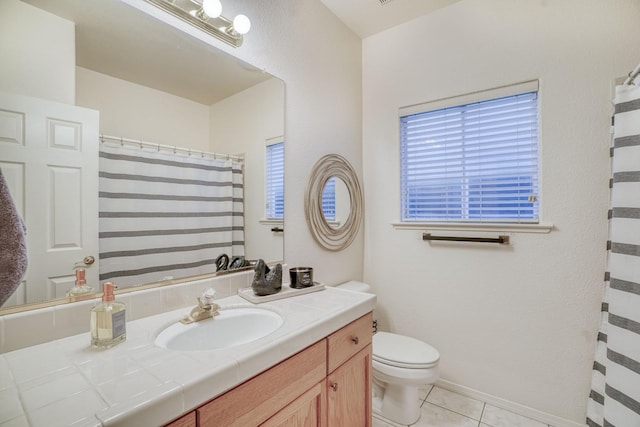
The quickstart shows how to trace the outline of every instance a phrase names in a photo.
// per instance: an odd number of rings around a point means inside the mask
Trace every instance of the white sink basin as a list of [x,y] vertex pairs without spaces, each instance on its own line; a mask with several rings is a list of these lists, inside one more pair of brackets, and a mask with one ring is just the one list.
[[199,321],[187,325],[177,322],[163,330],[155,339],[155,345],[162,348],[186,351],[217,349],[231,347],[251,342],[263,337],[277,330],[283,324],[283,318],[277,313],[268,309],[249,307],[234,307],[220,310],[220,314],[212,318]]

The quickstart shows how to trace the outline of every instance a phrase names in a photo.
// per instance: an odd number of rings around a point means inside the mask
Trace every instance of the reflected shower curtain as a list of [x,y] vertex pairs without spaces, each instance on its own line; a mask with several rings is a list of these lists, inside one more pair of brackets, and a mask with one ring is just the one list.
[[640,88],[632,85],[616,87],[612,165],[610,225],[608,249],[608,271],[605,275],[605,295],[602,307],[602,319],[592,377],[592,388],[587,405],[587,425],[592,426],[606,426],[627,427],[640,426]]
[[121,288],[151,282],[215,272],[215,258],[223,252],[230,256],[244,256],[243,165],[237,161],[216,159],[195,155],[189,156],[153,149],[103,143],[100,148],[99,171],[99,221],[100,281],[112,280]]

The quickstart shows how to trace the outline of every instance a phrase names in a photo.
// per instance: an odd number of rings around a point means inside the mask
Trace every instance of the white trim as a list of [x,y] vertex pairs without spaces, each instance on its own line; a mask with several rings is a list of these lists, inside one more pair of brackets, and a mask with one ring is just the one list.
[[258,221],[260,222],[258,223],[265,225],[284,225],[284,220],[282,219],[262,219]]
[[279,143],[284,142],[284,137],[282,136],[276,136],[278,137],[267,138],[265,141],[265,146],[267,146]]
[[515,413],[555,427],[585,427],[587,423],[580,423],[566,419],[514,402],[482,392],[463,386],[444,380],[438,380],[435,385],[444,389],[478,400],[499,408],[510,411]]
[[486,90],[430,101],[423,103],[401,107],[398,111],[400,117],[456,106],[464,105],[482,101],[516,95],[519,94],[539,91],[539,84],[538,80],[528,81]]
[[505,223],[494,224],[488,223],[433,223],[418,222],[414,223],[396,221],[391,224],[395,229],[402,230],[426,230],[457,231],[464,231],[493,232],[498,231],[520,233],[548,233],[554,229],[554,224],[545,223],[515,223],[511,224]]

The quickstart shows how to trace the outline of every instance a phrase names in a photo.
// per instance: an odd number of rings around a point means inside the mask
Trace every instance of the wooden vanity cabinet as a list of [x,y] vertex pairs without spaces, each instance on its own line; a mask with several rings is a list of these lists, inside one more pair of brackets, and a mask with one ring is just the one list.
[[236,426],[240,427],[257,426],[264,422],[287,404],[324,379],[326,375],[326,340],[322,340],[222,395],[197,409],[198,426]]
[[352,426],[370,427],[372,423],[372,378],[371,374],[372,364],[372,314],[369,313],[337,331],[327,337],[328,348],[327,361],[328,368],[327,385],[327,414],[329,427]]
[[371,377],[371,345],[370,344],[338,368],[327,377],[327,393],[328,399],[327,406],[328,426],[332,427],[349,426],[355,426],[370,427],[372,423],[372,401],[371,394],[372,390]]
[[197,427],[196,418],[196,411],[191,411],[170,423],[165,426],[168,427]]
[[169,427],[215,426],[310,427],[370,427],[372,422],[371,413],[371,360],[372,314],[369,313],[298,353],[167,425]]
[[264,423],[263,422],[262,427],[327,427],[325,406],[326,398],[326,385],[324,380],[323,380],[297,398]]

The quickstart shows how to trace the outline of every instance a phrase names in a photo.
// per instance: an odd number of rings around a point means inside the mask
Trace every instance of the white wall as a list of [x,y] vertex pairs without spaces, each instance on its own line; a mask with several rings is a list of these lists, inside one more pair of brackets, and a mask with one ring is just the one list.
[[[261,258],[268,262],[280,261],[284,260],[283,247],[283,234],[270,231],[274,224],[260,222],[265,219],[265,164],[266,140],[284,136],[284,85],[282,81],[272,78],[215,104],[211,106],[210,113],[211,135],[211,149],[216,152],[236,154],[243,154],[245,158],[244,190],[245,202],[245,254],[248,259],[256,259]],[[287,144],[285,141],[285,154]]]
[[209,150],[209,106],[157,90],[80,67],[76,67],[76,105],[100,111],[100,133],[108,135],[136,139],[157,143],[201,150]]
[[[640,39],[640,3],[633,0],[609,2],[590,0],[533,1],[527,0],[465,0],[426,16],[363,40],[363,139],[366,211],[364,277],[377,292],[381,327],[426,340],[441,352],[442,379],[584,424],[605,267],[609,168],[608,155],[612,81],[630,71],[640,59],[632,41]],[[556,226],[550,234],[513,233],[509,248],[464,244],[431,244],[421,241],[421,230],[395,230],[390,223],[399,220],[399,107],[524,81],[540,78],[542,220]]]
[[200,34],[191,27],[174,18],[160,13],[140,0],[123,0],[188,32],[284,80],[286,85],[285,106],[286,125],[285,130],[285,261],[291,266],[314,266],[314,279],[330,284],[362,277],[363,233],[359,235],[349,248],[340,252],[328,252],[316,244],[308,230],[304,214],[304,194],[309,172],[315,162],[328,153],[338,153],[347,158],[359,174],[362,169],[361,152],[362,127],[361,40],[347,28],[317,0],[283,0],[269,1],[237,0],[224,3],[224,15],[231,17],[244,12],[252,21],[252,27],[241,47],[236,49],[205,35]]
[[[17,0],[1,0],[0,5],[0,56],[1,60],[0,73],[0,91],[41,98],[73,105],[75,96],[75,28],[74,23]],[[15,40],[20,40],[20,44],[15,44]]]

